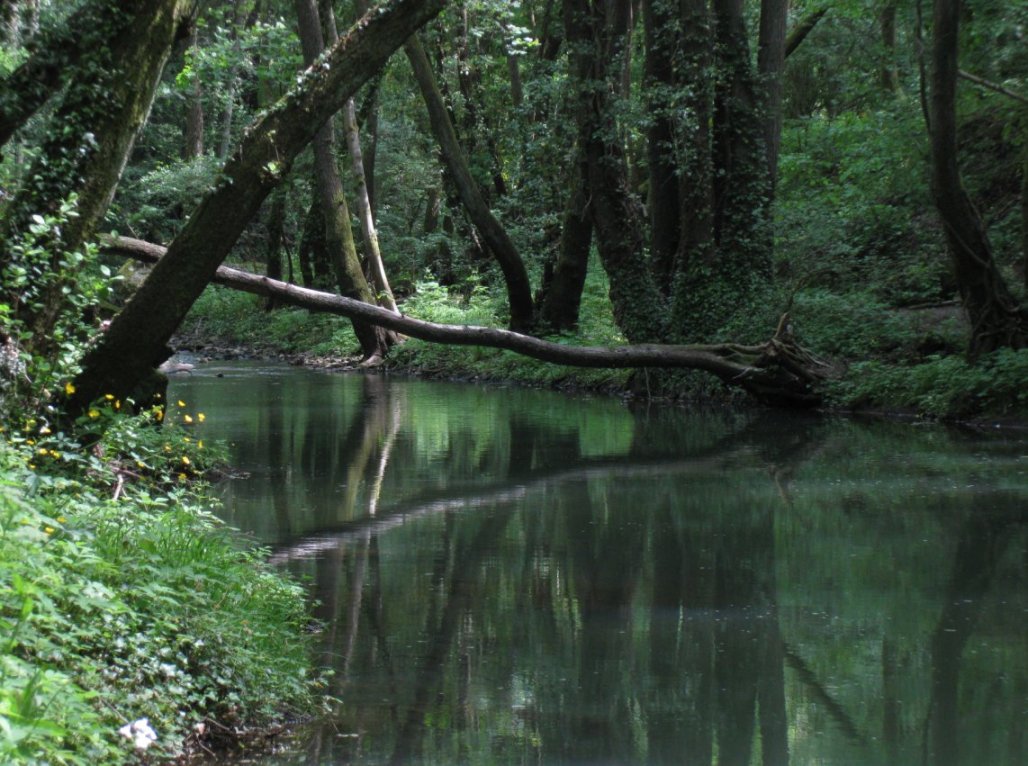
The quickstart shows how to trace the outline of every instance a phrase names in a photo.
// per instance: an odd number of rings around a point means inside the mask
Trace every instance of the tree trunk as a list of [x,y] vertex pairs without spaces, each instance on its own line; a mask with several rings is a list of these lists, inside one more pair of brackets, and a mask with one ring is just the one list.
[[715,268],[713,174],[711,131],[710,127],[713,111],[713,81],[710,74],[713,65],[713,53],[711,21],[707,0],[680,0],[682,39],[682,82],[691,84],[686,93],[684,102],[685,112],[693,117],[677,126],[680,148],[678,166],[680,190],[680,236],[672,285],[671,316],[671,338],[680,340],[692,334],[695,317],[700,308],[699,294],[695,287]]
[[467,160],[458,140],[423,46],[416,35],[406,42],[405,51],[426,104],[433,133],[440,147],[441,155],[452,178],[462,202],[476,228],[497,260],[505,279],[510,309],[510,329],[526,331],[533,326],[533,303],[528,275],[520,255],[501,224],[492,213],[471,173]]
[[[359,217],[365,252],[377,294],[377,303],[395,312],[399,312],[386,274],[379,246],[365,174],[354,99],[350,97],[343,110],[344,125],[356,190]],[[322,1],[322,21],[330,44],[334,44],[338,38],[334,14],[331,3]]]
[[616,323],[630,343],[659,341],[664,339],[666,330],[665,302],[643,258],[642,210],[628,188],[628,171],[614,115],[612,96],[618,89],[622,73],[618,67],[627,36],[623,17],[612,0],[591,4],[585,0],[565,0],[565,28],[568,42],[575,50],[572,67],[579,95],[577,107],[578,140],[586,159],[589,206],[600,258],[610,282],[610,297]]
[[775,185],[782,126],[782,74],[785,58],[786,32],[789,0],[762,0],[760,17],[758,51],[758,68],[763,94],[764,126],[764,139],[769,175],[769,183],[772,191]]
[[712,143],[713,232],[715,251],[706,263],[696,260],[689,263],[680,297],[686,301],[676,313],[689,324],[675,328],[692,339],[707,340],[732,316],[750,311],[771,280],[771,239],[767,158],[764,146],[763,131],[749,51],[741,0],[714,0],[718,80],[715,85]]
[[680,204],[678,190],[679,181],[671,109],[667,95],[669,90],[675,87],[673,56],[678,43],[677,16],[670,0],[642,0],[645,45],[644,84],[648,102],[649,124],[647,131],[648,207],[650,225],[650,252],[651,264],[659,286],[667,298],[671,291],[672,276],[679,243],[680,227]]
[[788,35],[785,44],[785,58],[787,58],[798,48],[823,17],[828,11],[830,7],[826,7],[818,8],[809,13],[795,25]]
[[20,307],[19,317],[33,334],[29,349],[47,356],[53,349],[53,330],[67,308],[64,292],[71,277],[59,264],[66,254],[77,251],[93,232],[109,206],[136,137],[149,112],[156,87],[173,44],[195,8],[194,0],[149,0],[141,6],[126,28],[73,72],[47,132],[47,138],[23,185],[6,210],[0,237],[0,271],[13,257],[9,243],[27,228],[32,215],[54,212],[75,194],[75,215],[63,224],[55,242],[50,243],[48,264],[22,264],[55,277],[29,286],[36,294],[32,300],[9,302]]
[[204,116],[202,98],[202,85],[196,62],[199,50],[198,45],[198,27],[194,24],[190,32],[190,52],[194,65],[192,69],[192,89],[188,99],[182,154],[184,160],[191,161],[203,155],[204,151]]
[[[334,120],[330,117],[315,136],[313,145],[315,180],[325,224],[326,243],[335,268],[340,294],[370,303],[375,303],[375,295],[367,281],[358,258],[351,225],[351,220],[335,156]],[[312,66],[324,50],[323,26],[314,0],[294,0],[305,63]],[[363,357],[367,360],[383,357],[389,346],[392,338],[375,326],[354,323],[354,331],[360,344]]]
[[69,404],[71,412],[83,411],[94,399],[108,393],[124,399],[168,354],[166,343],[213,275],[268,193],[283,179],[296,156],[334,112],[383,66],[389,57],[413,32],[440,11],[444,0],[389,0],[355,25],[323,59],[325,65],[308,69],[289,93],[252,125],[212,188],[168,248],[168,252],[94,347],[85,354],[82,371],[76,378],[76,392]]
[[[95,67],[102,72],[112,43],[118,44],[128,33],[135,14],[143,9],[153,12],[147,0],[123,0],[119,3],[111,0],[91,0],[78,9],[60,27],[42,33],[42,39],[35,40],[32,55],[0,83],[0,146],[6,144],[15,132],[33,115],[82,67]],[[10,20],[20,36],[21,16],[17,3],[4,4],[12,14]]]
[[[265,274],[270,280],[282,281],[282,246],[284,235],[286,194],[284,189],[280,188],[271,195],[271,204],[268,213],[266,251],[266,263]],[[270,311],[278,307],[278,302],[272,295],[265,300],[265,309]]]
[[587,168],[583,146],[577,150],[577,158],[572,178],[572,188],[564,215],[557,259],[552,275],[545,288],[539,311],[541,324],[548,329],[558,332],[573,330],[578,325],[581,299],[586,277],[592,239],[592,222],[587,191]]
[[[761,401],[781,406],[800,407],[816,406],[822,400],[818,388],[823,382],[838,374],[838,370],[799,347],[788,333],[788,317],[783,317],[773,338],[764,344],[745,346],[737,344],[685,345],[640,344],[616,347],[568,346],[502,329],[462,325],[437,324],[393,313],[386,309],[331,293],[311,290],[220,265],[212,277],[213,282],[257,295],[274,296],[283,303],[381,325],[399,333],[430,342],[500,348],[551,363],[594,368],[630,368],[641,367],[697,369],[712,373],[729,385],[742,387]],[[107,239],[104,244],[105,251],[159,266],[171,250],[142,241],[121,237]]]
[[319,198],[315,190],[305,218],[298,250],[298,257],[303,284],[307,287],[321,289],[330,289],[335,282],[332,265],[325,242],[325,223]]
[[972,328],[969,351],[972,358],[1002,347],[1023,348],[1028,340],[1028,314],[1010,293],[994,262],[990,244],[981,220],[962,184],[957,159],[956,87],[958,75],[958,41],[960,0],[934,0],[930,113],[932,162],[932,193],[943,225],[963,304]]
[[882,88],[889,93],[897,93],[900,89],[898,72],[895,59],[896,53],[896,19],[898,4],[898,0],[888,0],[880,12],[878,17],[883,51],[883,57],[880,69],[880,77]]

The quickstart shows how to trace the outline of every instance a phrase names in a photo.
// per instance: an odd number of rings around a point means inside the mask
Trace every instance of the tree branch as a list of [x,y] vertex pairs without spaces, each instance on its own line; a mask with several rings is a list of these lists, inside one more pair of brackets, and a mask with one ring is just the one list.
[[[712,373],[729,385],[740,386],[765,403],[795,407],[817,406],[821,400],[818,385],[836,374],[832,366],[799,347],[791,338],[784,317],[774,338],[763,344],[751,346],[733,344],[693,345],[642,344],[613,347],[563,345],[508,330],[476,326],[438,324],[394,313],[386,309],[330,293],[305,288],[221,265],[211,281],[237,290],[274,298],[281,302],[310,310],[330,313],[382,326],[421,340],[438,343],[499,348],[551,363],[594,368],[678,368],[703,370]],[[163,257],[167,248],[140,240],[123,237],[107,237],[102,240],[103,251],[154,265]]]
[[1023,103],[1028,104],[1028,97],[1008,89],[1003,86],[972,74],[963,70],[959,70],[957,75],[961,78],[985,88],[996,92]]

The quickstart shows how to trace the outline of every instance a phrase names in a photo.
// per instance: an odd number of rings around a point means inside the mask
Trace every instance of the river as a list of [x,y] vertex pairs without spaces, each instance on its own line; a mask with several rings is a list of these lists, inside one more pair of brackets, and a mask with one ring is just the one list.
[[330,719],[304,730],[264,764],[825,764],[1020,765],[1028,756],[1028,434],[755,412],[697,414],[666,406],[629,406],[617,398],[313,371],[269,364],[211,363],[173,381],[170,396],[205,414],[199,435],[229,442],[232,464],[248,475],[222,484],[225,520],[271,550],[272,561],[307,581],[321,622],[320,662],[334,669],[331,693],[340,700]]

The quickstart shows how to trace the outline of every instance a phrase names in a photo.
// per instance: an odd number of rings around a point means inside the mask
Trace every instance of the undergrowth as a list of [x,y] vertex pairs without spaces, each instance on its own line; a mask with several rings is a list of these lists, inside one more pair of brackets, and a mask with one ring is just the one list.
[[[80,434],[92,429],[105,435],[88,450],[43,420],[26,420],[0,440],[0,763],[65,764],[118,763],[135,759],[143,746],[158,757],[174,756],[199,722],[215,721],[239,727],[265,726],[281,716],[308,712],[314,707],[316,691],[305,630],[309,618],[302,588],[262,563],[263,552],[243,549],[233,531],[216,520],[201,475],[221,460],[220,452],[192,436],[188,426],[206,417],[181,403],[171,402],[166,427],[154,427],[160,411],[133,417],[121,415],[114,400],[91,409],[78,425]],[[142,720],[157,740],[129,740],[117,729]]]

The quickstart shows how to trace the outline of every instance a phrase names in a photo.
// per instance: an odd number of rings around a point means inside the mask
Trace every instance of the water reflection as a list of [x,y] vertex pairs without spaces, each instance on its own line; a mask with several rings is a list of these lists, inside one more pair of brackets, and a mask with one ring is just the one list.
[[207,412],[206,436],[230,439],[235,462],[252,475],[226,487],[227,518],[272,548],[274,559],[309,580],[324,630],[323,661],[335,669],[333,693],[343,700],[331,722],[308,731],[270,763],[359,763],[1018,764],[1028,762],[1028,678],[1026,517],[1028,440],[898,425],[628,410],[621,402],[552,394],[226,365],[176,383],[174,395]]

